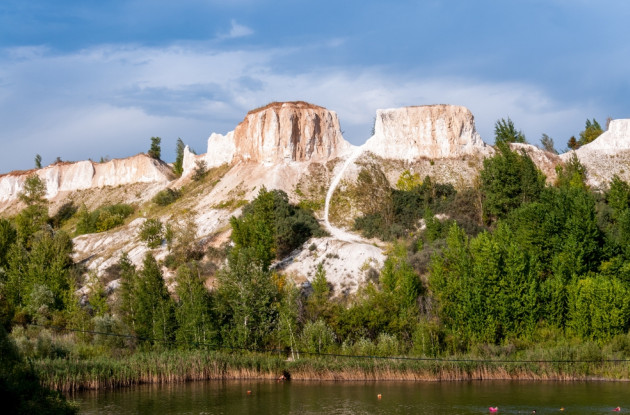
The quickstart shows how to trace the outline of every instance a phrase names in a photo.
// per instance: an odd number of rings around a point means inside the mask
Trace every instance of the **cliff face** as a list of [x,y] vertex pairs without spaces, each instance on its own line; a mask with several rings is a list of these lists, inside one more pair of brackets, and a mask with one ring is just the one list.
[[321,107],[303,102],[287,102],[283,103],[272,103],[265,107],[251,111],[239,125],[234,129],[235,156],[238,160],[259,162],[267,164],[291,161],[301,162],[308,161],[326,161],[338,155],[351,146],[342,137],[336,113]]
[[592,142],[579,148],[578,150],[565,153],[561,155],[561,159],[565,162],[575,155],[586,169],[587,175],[587,184],[594,187],[601,188],[607,188],[614,175],[618,175],[623,181],[630,182],[630,119],[619,119],[610,121],[608,129]]
[[29,175],[34,173],[38,175],[46,185],[47,191],[47,198],[53,198],[61,192],[66,192],[106,186],[116,186],[137,183],[168,182],[172,177],[169,167],[162,162],[153,159],[143,154],[140,154],[130,158],[113,160],[103,163],[96,163],[89,161],[82,161],[74,163],[59,163],[36,170],[17,172],[13,172],[0,176],[0,202],[10,202],[16,200],[23,189],[25,180]]
[[472,113],[466,107],[447,105],[430,105],[378,110],[376,115],[374,134],[366,143],[366,149],[383,158],[403,160],[414,160],[420,158],[429,158],[434,159],[459,157],[463,155],[482,154],[489,153],[489,148],[482,140],[476,130]]

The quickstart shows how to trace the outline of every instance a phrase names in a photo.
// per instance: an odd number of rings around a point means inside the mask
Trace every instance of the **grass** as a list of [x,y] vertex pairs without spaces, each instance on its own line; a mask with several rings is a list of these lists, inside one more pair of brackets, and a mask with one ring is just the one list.
[[549,380],[574,380],[605,379],[630,380],[630,362],[585,361],[580,363],[527,360],[512,362],[504,360],[470,360],[466,358],[438,360],[429,359],[425,360],[398,358],[365,358],[332,356],[320,357],[303,357],[294,361],[279,353],[235,353],[197,350],[193,351],[171,351],[136,353],[123,358],[98,357],[90,359],[45,359],[34,361],[34,365],[45,386],[65,392],[89,389],[109,389],[147,383],[161,383],[219,379],[276,379],[285,373],[295,380],[357,381],[395,380],[400,381],[484,380],[491,379]]

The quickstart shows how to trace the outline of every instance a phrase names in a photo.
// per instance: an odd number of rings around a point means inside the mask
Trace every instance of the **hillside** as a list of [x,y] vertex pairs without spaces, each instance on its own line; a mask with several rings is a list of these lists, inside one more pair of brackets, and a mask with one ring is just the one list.
[[[285,191],[291,201],[310,207],[332,236],[314,240],[282,262],[278,267],[301,281],[312,279],[318,263],[324,264],[328,278],[340,292],[354,292],[367,277],[370,270],[378,270],[383,266],[385,245],[377,240],[366,240],[339,229],[352,227],[354,220],[364,212],[356,184],[360,173],[367,170],[383,175],[389,186],[394,187],[404,171],[461,189],[475,185],[484,160],[496,153],[494,148],[484,143],[476,131],[473,115],[464,107],[445,105],[409,107],[377,111],[373,136],[362,146],[356,148],[343,139],[336,114],[322,107],[303,102],[275,103],[250,111],[235,129],[225,135],[213,134],[209,136],[207,152],[198,156],[185,149],[182,178],[175,178],[167,164],[141,154],[130,158],[98,163],[87,161],[54,164],[38,170],[8,173],[0,177],[0,212],[4,217],[14,215],[22,206],[17,197],[28,175],[35,173],[45,182],[52,213],[69,204],[77,208],[83,205],[92,210],[108,204],[123,203],[135,206],[136,212],[121,226],[105,232],[82,235],[74,238],[74,259],[103,276],[118,262],[122,252],[128,252],[133,262],[139,265],[148,248],[137,237],[141,225],[147,218],[157,218],[165,224],[175,223],[183,217],[192,217],[196,225],[196,240],[201,246],[218,248],[229,239],[229,218],[238,215],[242,206],[254,198],[262,187]],[[615,173],[626,179],[630,176],[625,160],[630,156],[630,132],[628,120],[614,120],[609,132],[575,152],[588,171],[587,183],[593,186],[604,186]],[[557,156],[526,144],[511,144],[513,150],[526,152],[551,183],[555,181],[556,169],[569,155]],[[167,188],[180,190],[182,196],[167,207],[158,207],[150,200],[154,195]],[[201,161],[209,171],[203,180],[196,181],[191,178]],[[152,251],[158,259],[164,259],[169,253],[164,243]],[[208,268],[209,276],[220,263]],[[72,232],[73,220],[65,226]],[[309,252],[308,245],[317,247]]]

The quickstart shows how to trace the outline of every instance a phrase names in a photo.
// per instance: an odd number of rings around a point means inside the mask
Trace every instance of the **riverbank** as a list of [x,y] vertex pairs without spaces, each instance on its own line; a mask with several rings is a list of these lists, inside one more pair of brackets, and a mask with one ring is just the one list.
[[432,360],[329,356],[325,357],[308,357],[295,360],[287,360],[286,356],[265,354],[236,354],[212,351],[165,351],[157,352],[137,353],[119,358],[99,357],[87,360],[69,359],[49,359],[33,361],[34,367],[41,377],[42,383],[51,388],[66,392],[85,390],[108,389],[151,383],[185,382],[199,380],[230,379],[277,379],[283,376],[295,380],[350,381],[425,381],[488,380],[630,380],[630,361],[525,361],[454,359]]

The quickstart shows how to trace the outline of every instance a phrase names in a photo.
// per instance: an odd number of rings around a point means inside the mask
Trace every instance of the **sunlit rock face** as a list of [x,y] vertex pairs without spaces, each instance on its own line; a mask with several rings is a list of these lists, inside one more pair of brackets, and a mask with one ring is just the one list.
[[336,157],[351,146],[342,137],[336,113],[315,105],[304,102],[285,102],[283,103],[273,103],[261,108],[249,112],[245,118],[234,130],[235,156],[236,160],[260,162],[267,164],[273,164],[285,162],[326,161]]
[[366,149],[385,159],[413,160],[421,158],[437,159],[442,158],[452,158],[479,153],[484,154],[491,151],[476,131],[473,114],[466,108],[461,106],[445,105],[429,105],[377,110],[374,128],[374,135],[366,142]]
[[9,202],[17,199],[19,194],[23,189],[27,177],[32,174],[37,174],[46,185],[47,192],[46,197],[53,198],[61,192],[81,190],[106,186],[116,186],[136,183],[167,182],[172,178],[169,167],[162,162],[141,154],[128,158],[111,160],[103,163],[95,163],[91,161],[69,162],[63,162],[54,164],[41,169],[25,171],[16,171],[0,176],[0,202]]
[[236,126],[235,130],[223,135],[214,133],[209,137],[207,154],[195,156],[189,149],[185,149],[183,165],[183,176],[189,175],[195,168],[197,162],[203,160],[208,168],[239,162],[255,162],[267,165],[275,165],[291,162],[324,162],[339,156],[353,147],[343,139],[336,113],[325,108],[301,101],[295,102],[276,102],[249,112],[241,123]]
[[630,182],[630,119],[619,119],[610,121],[608,129],[592,142],[581,147],[575,151],[571,151],[561,155],[561,159],[565,162],[569,160],[575,155],[586,169],[587,177],[587,184],[593,187],[603,189],[608,187],[614,175],[616,175],[626,182]]

